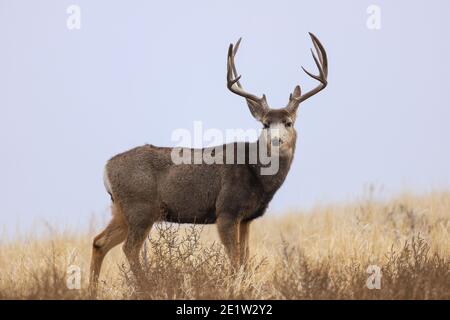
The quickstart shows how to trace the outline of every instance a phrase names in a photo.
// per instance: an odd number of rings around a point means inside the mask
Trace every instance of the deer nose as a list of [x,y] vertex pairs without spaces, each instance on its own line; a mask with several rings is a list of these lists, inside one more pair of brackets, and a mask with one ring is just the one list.
[[280,138],[276,137],[274,138],[272,138],[271,141],[272,145],[275,146],[279,146],[282,142],[282,140]]

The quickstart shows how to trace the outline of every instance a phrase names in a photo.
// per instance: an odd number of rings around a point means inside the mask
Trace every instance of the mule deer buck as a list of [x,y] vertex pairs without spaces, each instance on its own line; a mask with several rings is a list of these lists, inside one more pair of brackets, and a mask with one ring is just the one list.
[[246,161],[250,158],[249,150],[254,150],[264,146],[271,150],[274,146],[278,147],[279,166],[277,173],[270,175],[261,174],[260,169],[264,166],[258,158],[256,163],[228,163],[174,164],[171,156],[173,148],[159,147],[148,145],[141,146],[115,156],[106,163],[104,174],[105,186],[112,199],[112,219],[106,229],[94,238],[90,275],[91,288],[96,289],[102,261],[109,250],[124,241],[123,250],[129,262],[131,270],[136,276],[142,272],[139,256],[140,249],[153,224],[162,221],[181,223],[216,224],[221,241],[232,264],[236,268],[245,265],[249,257],[249,227],[252,220],[263,215],[269,203],[286,178],[293,159],[296,141],[296,133],[294,125],[299,104],[324,89],[327,84],[328,64],[325,50],[317,38],[310,33],[317,55],[311,50],[319,75],[312,74],[303,68],[308,75],[319,82],[318,86],[302,95],[300,86],[296,86],[286,107],[279,109],[270,108],[264,94],[260,97],[249,93],[244,90],[237,75],[234,60],[241,38],[234,47],[231,43],[228,50],[227,69],[227,86],[230,91],[246,99],[247,104],[253,117],[263,124],[262,134],[257,142],[237,142],[223,145],[224,149],[232,148],[233,155],[243,146]]

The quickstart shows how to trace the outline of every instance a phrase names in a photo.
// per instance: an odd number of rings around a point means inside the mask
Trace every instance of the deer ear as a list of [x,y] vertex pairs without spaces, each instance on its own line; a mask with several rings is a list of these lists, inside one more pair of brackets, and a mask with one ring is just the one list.
[[263,97],[260,102],[257,102],[250,99],[246,99],[247,103],[247,104],[252,115],[256,120],[261,121],[262,121],[263,118],[268,109],[265,95],[263,95]]
[[291,93],[289,98],[289,102],[286,108],[287,111],[292,114],[295,115],[297,111],[300,101],[301,94],[301,90],[300,86],[297,85],[294,89],[293,93]]
[[297,85],[294,90],[292,94],[292,98],[297,99],[299,99],[301,95],[301,89],[299,85]]
[[264,115],[264,113],[258,103],[255,102],[249,99],[247,99],[247,104],[252,115],[256,120],[261,121]]

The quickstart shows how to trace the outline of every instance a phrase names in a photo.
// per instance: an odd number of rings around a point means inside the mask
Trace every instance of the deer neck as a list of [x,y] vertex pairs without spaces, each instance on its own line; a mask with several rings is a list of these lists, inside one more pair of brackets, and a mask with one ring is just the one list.
[[278,169],[275,174],[262,174],[262,169],[268,167],[259,161],[258,161],[257,165],[253,166],[253,170],[256,176],[259,180],[264,190],[269,196],[271,198],[274,194],[281,186],[286,178],[291,166],[294,157],[296,142],[296,138],[294,138],[288,149],[280,153],[278,160],[279,164]]

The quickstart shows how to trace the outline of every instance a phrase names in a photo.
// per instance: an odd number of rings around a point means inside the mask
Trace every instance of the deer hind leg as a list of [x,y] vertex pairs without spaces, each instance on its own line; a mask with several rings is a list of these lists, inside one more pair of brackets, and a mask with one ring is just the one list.
[[244,268],[246,268],[248,263],[249,255],[249,233],[250,221],[241,221],[239,225],[239,255],[240,264],[244,266]]
[[90,271],[90,286],[92,293],[96,293],[97,285],[102,263],[105,256],[111,249],[125,240],[127,233],[127,226],[121,217],[114,215],[115,208],[113,206],[113,218],[104,231],[99,234],[94,238],[93,245],[91,262]]
[[220,238],[224,246],[231,263],[236,271],[239,267],[239,221],[234,217],[230,215],[226,214],[222,214],[217,218],[217,222],[218,231]]
[[137,279],[141,278],[143,274],[143,270],[139,259],[140,255],[140,251],[144,242],[149,231],[149,227],[141,227],[135,226],[130,228],[127,238],[123,247],[123,250],[128,261],[132,272]]
[[151,213],[155,211],[153,207],[145,205],[139,205],[128,209],[124,213],[128,223],[128,233],[123,248],[124,253],[129,263],[131,271],[137,279],[140,279],[143,274],[143,272],[139,257],[140,257],[140,251],[145,240],[153,224],[154,220]]

